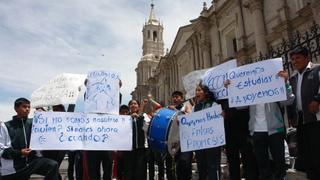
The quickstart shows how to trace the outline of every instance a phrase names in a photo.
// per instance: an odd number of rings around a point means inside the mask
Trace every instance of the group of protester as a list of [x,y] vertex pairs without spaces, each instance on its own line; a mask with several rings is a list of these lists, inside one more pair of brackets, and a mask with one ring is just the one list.
[[[225,125],[226,146],[199,150],[192,152],[177,152],[173,157],[168,154],[161,154],[149,148],[146,140],[152,119],[157,109],[164,107],[150,97],[141,102],[133,99],[126,105],[120,106],[120,115],[132,115],[132,150],[119,152],[103,151],[71,151],[67,153],[70,165],[68,171],[68,178],[73,180],[76,173],[76,179],[101,179],[101,163],[103,168],[103,179],[107,180],[112,178],[112,174],[121,180],[146,180],[149,173],[149,180],[155,179],[154,163],[158,164],[158,179],[164,179],[166,173],[167,180],[192,180],[192,161],[197,163],[197,173],[200,180],[218,180],[221,176],[221,152],[224,147],[228,161],[229,175],[230,180],[238,180],[244,178],[251,180],[281,180],[286,178],[285,145],[286,135],[283,108],[287,106],[289,125],[297,128],[298,156],[296,162],[296,169],[306,172],[308,178],[312,180],[320,179],[320,141],[316,138],[320,138],[320,115],[319,111],[320,97],[320,66],[309,61],[309,50],[300,46],[289,53],[292,65],[296,72],[289,80],[287,72],[281,71],[277,74],[284,79],[287,97],[285,101],[260,104],[237,108],[230,108],[227,100],[217,100],[207,86],[201,83],[197,86],[194,101],[184,101],[183,93],[179,91],[173,91],[171,102],[166,108],[187,113],[197,112],[217,104],[222,106]],[[18,98],[13,105],[17,114],[12,120],[1,123],[0,136],[1,174],[3,179],[29,179],[31,174],[41,174],[47,179],[57,180],[61,179],[58,169],[67,151],[43,151],[39,153],[29,148],[32,123],[32,119],[28,118],[30,110],[30,102],[24,98]],[[65,111],[62,106],[54,107],[53,111]],[[152,110],[146,113],[146,104],[152,105]],[[225,81],[225,87],[229,85],[231,81]],[[240,169],[242,163],[244,170]],[[74,174],[74,163],[76,167]]]

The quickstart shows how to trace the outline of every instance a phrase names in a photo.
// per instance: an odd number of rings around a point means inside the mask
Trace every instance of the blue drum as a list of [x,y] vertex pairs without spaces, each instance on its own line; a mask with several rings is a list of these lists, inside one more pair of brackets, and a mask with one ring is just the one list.
[[[150,126],[148,137],[148,144],[151,149],[158,152],[162,153],[166,153],[169,151],[167,141],[168,143],[169,134],[173,134],[169,132],[171,131],[172,132],[171,126],[172,122],[177,120],[176,116],[182,113],[180,111],[176,111],[165,108],[161,108],[156,112],[154,117],[152,119]],[[175,133],[179,134],[179,129],[174,129]]]

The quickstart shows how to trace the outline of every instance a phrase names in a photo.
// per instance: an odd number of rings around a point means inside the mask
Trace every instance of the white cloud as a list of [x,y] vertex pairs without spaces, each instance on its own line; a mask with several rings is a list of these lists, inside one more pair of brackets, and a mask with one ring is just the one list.
[[11,117],[15,114],[14,110],[13,106],[14,107],[13,103],[9,104],[10,103],[1,103],[0,106],[0,121],[4,122],[9,120],[13,118]]
[[[134,71],[142,53],[142,26],[149,15],[150,7],[149,1],[139,0],[119,0],[115,1],[107,0],[72,0],[54,1],[32,0],[1,0],[0,5],[0,80],[0,93],[4,96],[0,98],[0,119],[5,119],[12,116],[13,111],[12,106],[14,99],[22,96],[29,97],[34,90],[58,74],[63,72],[76,73],[84,73],[97,69],[112,70],[119,71],[122,76],[123,86],[121,90],[124,96],[124,104],[128,101],[136,83],[136,75]],[[203,3],[196,0],[162,0],[155,2],[156,15],[164,23],[164,38],[166,48],[170,48],[179,27],[188,24],[190,19],[198,17]]]

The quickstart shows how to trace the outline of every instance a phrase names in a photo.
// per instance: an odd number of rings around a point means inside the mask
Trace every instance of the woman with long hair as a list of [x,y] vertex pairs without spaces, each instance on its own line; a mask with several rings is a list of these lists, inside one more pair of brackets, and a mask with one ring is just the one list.
[[[199,180],[218,180],[220,176],[220,169],[221,151],[220,147],[215,147],[213,148],[212,148],[200,150],[195,151],[196,156],[197,166],[199,174]],[[200,111],[204,109],[210,108],[213,104],[216,104],[216,100],[213,93],[210,91],[208,87],[204,85],[200,82],[196,89],[196,98],[195,105],[193,111],[195,112]]]
[[147,169],[147,161],[145,143],[145,133],[143,129],[144,121],[144,117],[140,112],[140,105],[139,101],[135,100],[131,100],[128,104],[130,110],[130,114],[132,117],[132,130],[133,128],[132,137],[132,151],[127,151],[123,153],[124,167],[123,173],[124,177],[124,180],[144,180],[146,179]]

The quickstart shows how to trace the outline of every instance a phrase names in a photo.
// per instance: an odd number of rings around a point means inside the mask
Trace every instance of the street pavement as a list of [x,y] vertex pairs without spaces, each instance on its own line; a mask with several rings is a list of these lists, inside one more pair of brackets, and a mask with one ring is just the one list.
[[[290,180],[307,180],[306,176],[304,173],[295,171],[294,169],[289,169],[287,172],[287,179]],[[68,165],[67,156],[64,161],[62,163],[60,167],[60,173],[62,177],[62,180],[68,180],[67,175],[67,169]],[[227,180],[228,178],[228,174],[227,165],[225,159],[222,158],[222,163],[221,167],[222,171],[222,175],[221,180]],[[198,178],[196,170],[196,163],[193,163],[192,166],[193,167],[192,180],[197,180]],[[33,175],[31,178],[31,180],[41,180],[44,178],[41,176],[37,175]],[[156,175],[155,180],[159,180],[158,179]],[[157,171],[154,173],[157,175]],[[155,169],[157,170],[157,166]]]

